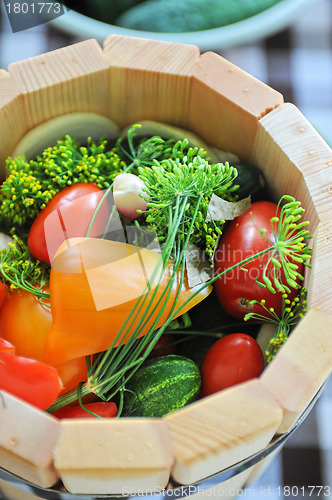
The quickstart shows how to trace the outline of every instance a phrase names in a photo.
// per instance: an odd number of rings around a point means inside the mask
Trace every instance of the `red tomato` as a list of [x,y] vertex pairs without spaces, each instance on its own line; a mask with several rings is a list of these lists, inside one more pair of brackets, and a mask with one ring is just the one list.
[[0,389],[6,391],[15,396],[43,410],[52,405],[58,396],[62,388],[62,384],[59,377],[56,369],[38,361],[5,352],[0,352]]
[[5,352],[14,354],[15,352],[15,348],[11,343],[7,341],[2,338],[0,338],[0,352]]
[[201,366],[202,382],[201,396],[204,397],[226,388],[258,376],[261,374],[264,368],[264,361],[263,354],[259,345],[254,338],[246,334],[240,333],[236,333],[227,335],[216,341],[208,351],[204,358]]
[[[115,403],[111,402],[94,402],[83,405],[87,409],[103,418],[111,418],[116,417],[117,413],[117,407]],[[98,418],[92,415],[83,409],[79,406],[66,406],[52,413],[52,415],[59,419],[72,418]]]
[[[258,229],[266,229],[265,237],[275,242],[274,234],[271,225],[271,218],[276,215],[277,205],[271,202],[261,201],[252,204],[251,208],[246,213],[230,222],[222,236],[215,254],[215,276],[228,268],[253,255],[270,247],[270,243],[259,233]],[[266,300],[266,307],[273,307],[277,315],[281,315],[282,305],[282,292],[273,293],[257,284],[256,280],[262,281],[263,271],[262,267],[266,260],[266,254],[251,262],[246,264],[242,268],[238,267],[218,279],[214,284],[217,296],[225,311],[236,318],[243,319],[246,314],[252,312],[264,314],[263,308],[258,304],[254,305],[249,302],[253,300]],[[286,285],[286,280],[282,269],[280,269],[280,281]],[[294,289],[288,298],[292,299],[299,291]],[[303,264],[299,264],[298,272],[303,273]],[[273,282],[270,271],[268,275]]]
[[[41,361],[43,357],[45,341],[47,335],[52,325],[52,317],[51,310],[39,302],[35,296],[28,292],[15,290],[10,293],[10,295],[5,298],[1,312],[0,319],[0,335],[15,346],[17,355],[35,359]],[[49,287],[44,287],[43,291],[49,292]],[[43,302],[47,305],[47,300]]]
[[[39,260],[49,263],[51,263],[58,247],[67,239],[74,237],[85,237],[95,211],[104,194],[102,190],[92,183],[82,183],[69,186],[56,194],[39,214],[32,225],[29,232],[28,239],[28,246],[32,255]],[[102,205],[94,222],[90,234],[91,237],[97,237],[102,235],[105,229],[110,213],[106,200]]]

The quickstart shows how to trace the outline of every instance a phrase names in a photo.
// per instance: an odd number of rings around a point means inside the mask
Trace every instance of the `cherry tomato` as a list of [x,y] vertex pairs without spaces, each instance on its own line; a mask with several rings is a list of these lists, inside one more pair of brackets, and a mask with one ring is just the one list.
[[[252,204],[251,208],[244,214],[230,222],[222,236],[215,254],[215,276],[244,259],[270,247],[270,243],[266,239],[275,240],[274,234],[271,225],[271,218],[276,215],[277,205],[271,202],[261,201]],[[246,264],[242,268],[238,267],[216,280],[215,289],[219,301],[226,312],[235,317],[241,319],[249,312],[264,313],[263,308],[258,304],[252,305],[251,300],[266,300],[266,307],[274,309],[277,315],[281,315],[282,305],[282,293],[278,291],[274,293],[265,288],[258,285],[256,280],[262,281],[263,270],[262,266],[267,258],[266,254],[251,262]],[[285,273],[280,268],[280,281],[286,285]],[[288,296],[291,300],[299,291],[294,289]],[[257,229],[266,229],[264,238]],[[303,265],[299,264],[298,272],[303,273]],[[268,275],[271,280],[271,271]]]
[[[11,292],[4,300],[0,317],[0,335],[15,346],[17,355],[35,359],[41,361],[43,357],[45,341],[47,335],[52,325],[52,316],[48,301],[44,300],[45,305],[41,304],[33,294],[23,290],[19,291],[16,290]],[[43,291],[49,292],[49,287],[44,287]]]
[[4,390],[17,397],[43,410],[52,405],[58,396],[62,388],[62,384],[56,369],[38,361],[5,352],[0,352],[0,389]]
[[[39,214],[32,225],[29,232],[28,239],[28,246],[31,253],[34,257],[42,261],[51,264],[56,251],[63,241],[70,238],[86,236],[91,221],[96,209],[104,194],[102,190],[92,183],[81,183],[69,186],[56,194]],[[90,234],[91,237],[97,237],[102,235],[105,229],[109,216],[109,210],[106,200],[101,206],[92,227]]]
[[[115,403],[111,402],[94,402],[83,405],[87,409],[103,418],[111,418],[116,417],[117,413],[117,407]],[[52,413],[52,415],[59,419],[72,418],[98,418],[86,411],[79,406],[66,406]]]
[[260,375],[264,368],[264,361],[263,354],[259,345],[254,338],[246,334],[240,333],[236,333],[227,335],[216,341],[208,351],[204,358],[201,366],[202,382],[201,396],[204,397],[226,388],[245,381]]

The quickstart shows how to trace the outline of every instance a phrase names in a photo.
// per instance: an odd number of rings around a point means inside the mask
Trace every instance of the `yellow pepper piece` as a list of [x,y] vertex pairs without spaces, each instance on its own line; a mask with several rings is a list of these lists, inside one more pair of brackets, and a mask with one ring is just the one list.
[[[72,238],[64,242],[59,248],[52,263],[50,286],[51,306],[53,318],[52,327],[46,339],[44,358],[45,362],[55,364],[106,350],[112,345],[124,323],[131,313],[140,296],[146,295],[146,301],[136,316],[132,315],[134,323],[124,330],[127,334],[126,338],[122,336],[116,341],[116,345],[127,341],[138,322],[144,318],[144,325],[138,336],[144,336],[149,330],[158,313],[163,310],[156,326],[161,327],[169,316],[180,282],[180,270],[178,271],[166,304],[161,298],[172,275],[172,260],[167,265],[165,271],[161,275],[161,255],[156,252],[124,243],[92,238]],[[186,272],[174,310],[176,310],[202,286],[189,287]],[[212,290],[211,286],[203,289],[178,312],[177,317],[187,311],[206,297]],[[148,282],[151,286],[150,290],[146,289]],[[148,305],[152,298],[152,304]]]

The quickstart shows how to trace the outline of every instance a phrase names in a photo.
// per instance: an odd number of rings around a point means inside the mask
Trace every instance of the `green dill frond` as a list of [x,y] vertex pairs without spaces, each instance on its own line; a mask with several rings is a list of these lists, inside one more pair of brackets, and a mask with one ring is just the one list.
[[42,154],[36,158],[38,177],[42,178],[44,183],[54,186],[58,191],[69,185],[80,183],[96,183],[100,189],[107,189],[113,181],[116,174],[124,168],[125,164],[121,160],[115,148],[106,152],[107,140],[101,140],[96,142],[88,137],[86,146],[80,146],[76,140],[67,135],[62,140],[57,142],[55,146],[45,149]]
[[9,175],[3,183],[1,187],[0,198],[0,218],[5,221],[11,224],[19,227],[23,226],[26,222],[34,219],[40,211],[57,192],[53,189],[45,189],[40,181],[35,175],[33,166],[24,161],[24,157],[20,157],[15,160],[8,158],[6,165]]
[[288,297],[286,293],[282,295],[282,310],[280,318],[273,309],[267,308],[264,299],[260,302],[255,300],[251,304],[259,304],[265,312],[261,314],[255,313],[248,313],[243,320],[247,321],[253,319],[265,323],[275,324],[277,327],[275,335],[270,339],[268,348],[265,353],[266,354],[268,363],[273,359],[281,347],[286,341],[291,330],[304,316],[307,311],[307,288],[302,288],[297,296],[291,300]]
[[172,139],[164,139],[159,136],[145,137],[137,141],[137,130],[142,125],[136,124],[127,131],[127,137],[120,137],[117,142],[116,146],[122,159],[129,165],[130,164],[132,173],[138,174],[138,167],[153,166],[155,159],[159,162],[166,160],[182,161],[185,157],[191,159],[195,156],[199,156],[207,159],[207,153],[203,148],[193,147],[189,147],[189,143],[187,139],[182,140]]
[[55,145],[44,150],[41,156],[28,162],[23,155],[15,159],[7,158],[6,165],[8,175],[1,187],[0,196],[0,220],[6,224],[14,225],[19,228],[27,224],[31,224],[38,214],[57,192],[70,185],[80,183],[96,183],[102,190],[110,187],[116,174],[125,167],[125,163],[120,159],[116,148],[106,152],[107,140],[101,140],[96,142],[89,138],[86,146],[80,146],[76,140],[67,135]]
[[138,168],[139,176],[146,185],[146,191],[147,209],[145,213],[147,223],[156,233],[160,241],[167,239],[169,223],[169,209],[173,210],[176,205],[176,200],[180,198],[187,198],[188,200],[182,224],[178,232],[178,240],[184,239],[187,235],[189,227],[192,223],[195,207],[195,201],[200,198],[201,200],[190,239],[193,244],[206,251],[207,255],[211,258],[224,221],[216,221],[212,220],[206,221],[209,203],[213,194],[226,198],[233,188],[233,182],[237,174],[236,170],[227,163],[210,165],[207,160],[194,154],[198,151],[191,149],[189,154],[175,160],[171,158],[160,162],[155,160],[151,167]]
[[14,241],[8,244],[8,249],[4,249],[0,251],[0,281],[8,285],[10,290],[24,290],[29,292],[41,299],[49,299],[49,294],[42,291],[43,286],[49,285],[50,270],[49,266],[33,258],[30,253],[27,246],[20,237],[13,233],[12,237]]
[[[254,225],[264,239],[271,245],[271,249],[262,269],[262,281],[257,283],[261,286],[268,289],[273,293],[279,291],[282,293],[290,293],[291,289],[295,289],[300,288],[299,281],[303,281],[304,278],[299,271],[300,265],[310,267],[309,261],[311,258],[311,249],[305,242],[313,237],[309,233],[309,231],[305,228],[309,225],[309,221],[300,221],[305,210],[301,207],[301,203],[291,196],[287,195],[283,195],[279,200],[275,216],[270,221],[273,236],[270,240],[266,235],[266,228],[258,228],[252,219]],[[281,269],[285,277],[285,282],[281,282]]]

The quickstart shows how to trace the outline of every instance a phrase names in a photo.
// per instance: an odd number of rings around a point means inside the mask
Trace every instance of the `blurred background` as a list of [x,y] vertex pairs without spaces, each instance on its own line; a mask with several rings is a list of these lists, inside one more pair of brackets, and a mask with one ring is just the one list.
[[[286,102],[293,102],[330,145],[332,144],[332,0],[302,0],[301,7],[292,13],[292,18],[264,19],[262,27],[255,23],[247,35],[241,28],[234,36],[229,31],[210,38],[204,37],[200,48],[214,50],[246,71],[281,92]],[[312,411],[297,431],[290,437],[280,455],[250,487],[255,488],[251,496],[261,497],[261,487],[267,490],[265,496],[272,498],[331,498],[332,480],[332,380],[326,384],[325,390]],[[4,6],[6,1],[0,1],[1,12],[0,23],[0,68],[6,69],[10,63],[77,42],[93,35],[94,27],[70,18],[71,12],[66,13],[54,23],[46,22],[29,29],[13,32]],[[276,488],[284,485],[291,488],[284,491]],[[326,487],[319,494],[319,486]],[[195,33],[190,41],[195,43]],[[117,31],[109,27],[109,33]],[[98,30],[96,37],[104,32]]]

